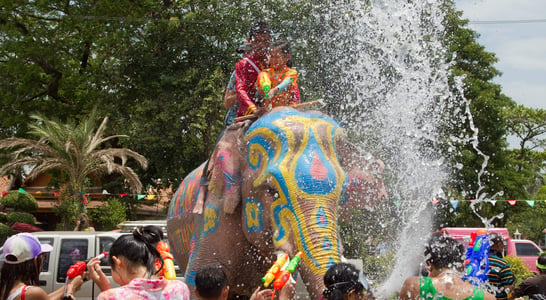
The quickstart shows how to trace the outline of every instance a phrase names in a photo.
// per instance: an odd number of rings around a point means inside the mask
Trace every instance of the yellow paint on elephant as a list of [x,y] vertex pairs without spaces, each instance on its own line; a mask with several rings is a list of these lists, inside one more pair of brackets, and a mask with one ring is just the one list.
[[211,206],[207,206],[205,209],[204,214],[204,219],[203,230],[205,234],[211,233],[215,231],[215,230],[218,225],[218,214],[217,209],[216,209]]
[[[319,274],[324,274],[329,264],[340,261],[339,252],[339,242],[337,236],[337,205],[343,191],[343,184],[346,180],[346,176],[337,159],[333,143],[336,135],[341,134],[341,129],[335,124],[324,119],[316,118],[310,118],[294,115],[273,121],[270,127],[264,127],[254,130],[247,137],[248,141],[257,136],[263,137],[267,142],[250,144],[249,147],[254,151],[250,162],[258,167],[257,174],[252,184],[255,188],[267,182],[274,185],[279,194],[278,199],[273,202],[270,208],[271,222],[274,235],[274,246],[279,247],[289,241],[291,233],[298,249],[304,251],[303,259],[313,272]],[[320,194],[310,194],[301,189],[298,183],[297,173],[302,171],[298,167],[302,160],[310,165],[309,159],[313,158],[313,151],[318,151],[323,154],[321,163],[327,164],[335,185],[331,191]],[[314,205],[313,211],[317,211],[319,207],[329,208],[334,207],[331,211],[327,209],[322,217],[329,220],[326,226],[317,226],[316,219],[311,218],[303,212],[300,201],[306,202],[306,205]],[[331,237],[324,242],[315,240],[317,236],[324,236]],[[264,160],[271,160],[258,162],[260,158]],[[269,147],[264,149],[264,143]],[[313,232],[311,237],[311,227]]]
[[256,228],[261,227],[260,221],[258,218],[260,215],[260,210],[258,206],[258,203],[247,203],[245,209],[245,214],[247,222],[246,226],[248,227],[246,228]]

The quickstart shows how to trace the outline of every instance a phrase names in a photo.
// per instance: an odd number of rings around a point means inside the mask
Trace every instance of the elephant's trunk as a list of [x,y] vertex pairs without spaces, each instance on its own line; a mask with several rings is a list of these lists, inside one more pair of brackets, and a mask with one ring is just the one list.
[[298,250],[304,254],[298,268],[311,299],[314,300],[320,297],[324,289],[323,277],[327,270],[330,266],[341,261],[341,242],[338,237],[335,210],[325,209],[313,209],[312,213],[303,208],[301,216],[307,216],[309,217],[296,218],[298,225],[298,229],[291,232],[291,241],[276,248],[286,252],[293,256]]

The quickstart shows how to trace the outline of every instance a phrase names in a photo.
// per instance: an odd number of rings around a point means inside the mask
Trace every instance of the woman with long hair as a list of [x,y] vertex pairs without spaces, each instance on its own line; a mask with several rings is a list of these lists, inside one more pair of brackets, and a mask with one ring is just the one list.
[[[147,227],[135,229],[132,234],[120,236],[111,246],[108,257],[109,263],[112,269],[112,279],[121,286],[117,288],[111,288],[108,280],[99,265],[101,260],[94,259],[89,262],[88,267],[90,276],[103,292],[99,294],[98,299],[176,299],[189,300],[189,290],[186,284],[177,280],[168,280],[158,275],[163,265],[163,260],[155,245],[160,238],[156,229],[155,231],[152,225]],[[159,261],[159,269],[156,265],[156,261]]]
[[78,215],[76,222],[76,226],[74,229],[74,231],[88,231],[93,232],[96,230],[92,226],[88,216],[84,213],[82,213]]
[[[4,262],[0,273],[0,299],[5,300],[16,300],[21,299],[25,300],[46,299],[62,299],[65,291],[63,287],[48,295],[43,289],[39,287],[39,277],[46,254],[52,251],[52,246],[45,244],[40,244],[37,238],[27,233],[19,233],[7,239],[3,246],[3,254]],[[83,282],[82,276],[78,276],[68,281],[66,288],[66,296],[71,297],[81,286]]]

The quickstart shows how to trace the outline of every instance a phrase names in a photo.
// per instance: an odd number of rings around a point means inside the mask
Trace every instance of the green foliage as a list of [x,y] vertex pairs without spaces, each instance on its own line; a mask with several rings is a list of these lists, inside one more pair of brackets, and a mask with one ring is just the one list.
[[33,225],[36,223],[36,218],[31,213],[15,211],[13,212],[8,212],[7,215],[7,222],[8,224],[12,224],[16,222],[24,223],[28,224]]
[[7,221],[7,214],[0,212],[0,223],[6,223]]
[[520,258],[510,255],[509,255],[504,257],[504,258],[510,265],[512,272],[516,279],[516,283],[515,281],[516,286],[518,285],[524,280],[534,275],[533,274],[530,270],[529,270],[525,264]]
[[377,256],[369,255],[363,257],[363,271],[366,275],[369,278],[375,282],[382,282],[387,279],[389,275],[394,267],[395,260],[395,256],[392,251],[383,256]]
[[63,185],[60,190],[59,201],[54,205],[53,209],[60,220],[57,224],[57,230],[73,230],[75,226],[77,216],[82,212],[81,207],[81,201],[80,197],[74,196],[68,185]]
[[544,235],[542,231],[546,226],[546,218],[536,216],[546,216],[546,201],[535,201],[533,208],[527,203],[523,201],[518,201],[515,206],[510,207],[509,209],[518,209],[518,213],[510,214],[507,218],[506,226],[512,233],[516,231],[516,229],[522,234],[522,238],[532,240],[537,243],[544,240]]
[[8,237],[18,232],[13,230],[8,226],[0,223],[0,245],[2,245]]
[[31,194],[27,193],[21,193],[18,191],[10,191],[0,199],[0,204],[8,208],[19,211],[35,211],[39,208],[36,200]]
[[117,229],[117,225],[122,222],[126,221],[126,210],[125,206],[119,199],[115,198],[109,198],[106,203],[96,209],[90,210],[89,214],[95,228],[102,230],[110,230]]

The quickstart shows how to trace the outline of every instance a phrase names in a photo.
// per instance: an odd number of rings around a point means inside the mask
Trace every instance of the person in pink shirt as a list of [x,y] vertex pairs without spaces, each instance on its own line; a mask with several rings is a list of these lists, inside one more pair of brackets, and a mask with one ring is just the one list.
[[135,229],[132,234],[120,236],[113,244],[108,255],[108,259],[112,269],[112,279],[121,286],[117,288],[111,288],[108,280],[99,265],[101,260],[93,259],[88,265],[89,275],[102,291],[97,298],[98,300],[115,299],[137,299],[146,300],[165,299],[190,300],[190,293],[186,284],[177,280],[168,280],[158,275],[160,270],[156,266],[156,261],[160,260],[160,266],[163,266],[163,260],[160,254],[154,246],[153,241],[157,240],[156,232],[147,227]]

